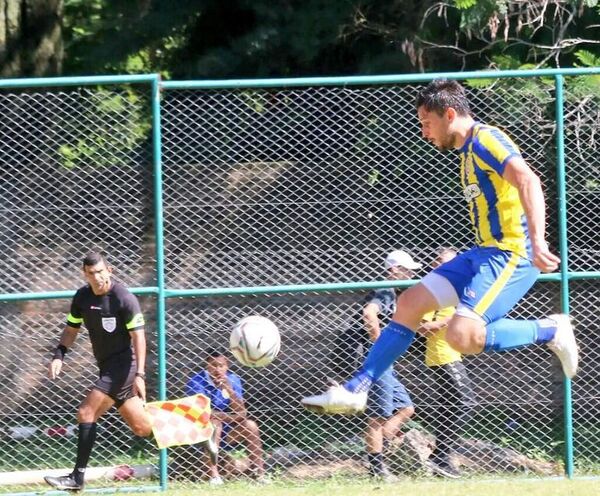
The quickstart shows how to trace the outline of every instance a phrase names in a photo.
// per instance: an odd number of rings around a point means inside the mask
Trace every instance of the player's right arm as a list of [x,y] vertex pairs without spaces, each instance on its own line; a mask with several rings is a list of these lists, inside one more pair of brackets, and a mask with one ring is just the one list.
[[66,320],[66,324],[49,366],[48,374],[50,379],[54,379],[61,373],[64,357],[65,355],[74,342],[76,338],[83,321],[83,317],[81,312],[79,303],[80,297],[80,291],[77,291],[71,303],[71,308]]
[[520,199],[527,218],[532,248],[534,265],[543,272],[551,272],[557,269],[561,259],[551,252],[545,239],[545,202],[540,178],[521,157],[513,157],[507,162],[503,177],[518,190]]
[[372,342],[376,341],[380,334],[380,324],[378,316],[380,311],[379,304],[372,302],[368,302],[363,308],[363,322],[370,339]]
[[50,379],[54,379],[61,373],[64,356],[69,348],[71,347],[75,340],[80,329],[67,325],[63,331],[58,345],[55,350],[54,355],[49,365],[48,376],[49,374]]

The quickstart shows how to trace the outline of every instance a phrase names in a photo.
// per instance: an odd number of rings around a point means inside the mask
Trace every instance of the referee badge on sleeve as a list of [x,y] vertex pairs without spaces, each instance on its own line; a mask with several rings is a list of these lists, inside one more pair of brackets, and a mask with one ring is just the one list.
[[116,317],[102,317],[102,325],[104,330],[110,333],[114,332],[116,328]]

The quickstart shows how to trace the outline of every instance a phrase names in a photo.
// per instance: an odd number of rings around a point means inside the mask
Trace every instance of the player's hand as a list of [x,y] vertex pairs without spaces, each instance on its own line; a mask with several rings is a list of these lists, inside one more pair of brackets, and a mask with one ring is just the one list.
[[420,326],[417,328],[416,332],[425,337],[430,337],[434,335],[441,330],[442,326],[437,322],[422,322]]
[[62,369],[63,361],[59,359],[53,359],[50,363],[48,370],[48,375],[50,379],[54,380],[60,373]]
[[137,396],[141,398],[144,403],[146,402],[146,387],[144,378],[140,377],[135,377],[132,387],[132,392],[134,396]]
[[532,244],[533,256],[533,264],[544,273],[556,271],[560,263],[560,258],[549,251],[548,244],[544,241]]

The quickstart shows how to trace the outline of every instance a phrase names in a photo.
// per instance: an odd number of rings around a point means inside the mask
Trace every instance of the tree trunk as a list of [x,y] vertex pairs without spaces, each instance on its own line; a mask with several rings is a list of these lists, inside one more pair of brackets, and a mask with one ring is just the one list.
[[63,53],[62,30],[63,0],[0,0],[0,77],[50,76],[60,74],[62,69]]

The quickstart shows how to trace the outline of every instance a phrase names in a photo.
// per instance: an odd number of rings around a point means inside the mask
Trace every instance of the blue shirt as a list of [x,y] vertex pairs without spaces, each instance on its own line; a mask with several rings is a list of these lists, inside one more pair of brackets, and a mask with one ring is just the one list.
[[[191,395],[200,393],[206,395],[211,401],[211,409],[222,412],[228,413],[230,408],[231,399],[223,395],[223,389],[215,386],[210,376],[206,370],[202,371],[191,377],[186,386],[186,394]],[[227,377],[233,390],[238,398],[243,399],[243,388],[241,378],[228,370]]]

